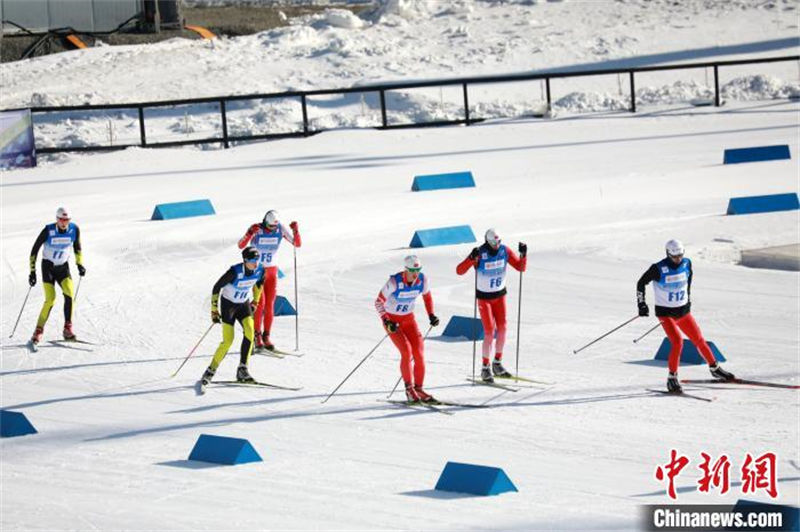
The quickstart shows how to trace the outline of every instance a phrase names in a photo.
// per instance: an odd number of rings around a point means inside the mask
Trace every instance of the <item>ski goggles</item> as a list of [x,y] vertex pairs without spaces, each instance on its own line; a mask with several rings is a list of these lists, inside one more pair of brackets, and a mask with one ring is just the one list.
[[408,271],[412,273],[418,273],[421,271],[422,267],[421,266],[419,267],[414,268],[412,267],[405,267],[406,271]]

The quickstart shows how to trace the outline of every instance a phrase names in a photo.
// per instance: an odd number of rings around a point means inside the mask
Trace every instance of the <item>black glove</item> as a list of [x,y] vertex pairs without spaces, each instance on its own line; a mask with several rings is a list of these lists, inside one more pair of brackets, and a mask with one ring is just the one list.
[[439,325],[440,321],[438,317],[434,314],[432,313],[430,314],[429,315],[429,322],[432,327],[435,327]]
[[31,271],[29,275],[29,284],[31,287],[36,285],[37,280],[36,273],[35,271]]
[[645,317],[649,316],[649,309],[648,305],[644,302],[639,302],[638,305],[639,314],[637,314],[641,317]]
[[213,323],[220,323],[221,321],[220,315],[218,311],[219,310],[213,309],[211,311],[211,319]]
[[476,247],[472,249],[469,255],[469,258],[473,260],[479,259],[478,258],[480,254],[479,249]]
[[386,329],[388,333],[393,333],[397,331],[398,327],[398,323],[387,318],[384,318],[383,321],[384,328]]
[[527,253],[527,246],[524,242],[520,242],[518,246],[519,254],[520,252],[521,257],[526,257]]
[[86,268],[81,264],[77,264],[77,266],[78,272],[81,277],[85,276],[86,272]]

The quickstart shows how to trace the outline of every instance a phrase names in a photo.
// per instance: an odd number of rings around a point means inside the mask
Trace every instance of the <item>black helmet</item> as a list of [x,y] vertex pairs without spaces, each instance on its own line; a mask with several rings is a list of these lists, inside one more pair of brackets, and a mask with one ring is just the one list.
[[258,260],[259,256],[258,250],[253,246],[248,246],[242,250],[242,257],[245,262],[254,260]]

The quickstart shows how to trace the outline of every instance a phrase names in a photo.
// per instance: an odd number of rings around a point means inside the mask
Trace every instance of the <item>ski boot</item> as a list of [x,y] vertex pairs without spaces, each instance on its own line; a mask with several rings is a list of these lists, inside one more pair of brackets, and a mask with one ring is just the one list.
[[420,401],[424,403],[433,403],[437,402],[435,398],[431,395],[424,391],[421,385],[416,385],[413,389]]
[[682,393],[682,388],[678,379],[677,373],[670,372],[667,381],[667,388],[670,393]]
[[420,398],[416,390],[412,384],[406,384],[405,390],[407,401],[410,403],[415,403],[420,402]]
[[33,335],[30,340],[32,344],[36,345],[41,342],[41,341],[43,334],[43,327],[37,326]]
[[254,338],[255,342],[254,349],[257,351],[261,351],[264,347],[264,343],[262,337],[262,333],[259,331],[255,331]]
[[201,378],[196,385],[196,391],[197,395],[201,395],[205,393],[205,390],[207,386],[211,381],[216,371],[209,366],[205,371]]
[[503,366],[500,360],[494,360],[492,364],[492,371],[495,377],[508,378],[514,376],[506,370]]
[[716,362],[713,366],[709,366],[710,374],[716,379],[723,381],[731,381],[735,380],[735,376],[731,373],[725,370]]
[[482,368],[480,377],[483,382],[489,383],[493,383],[494,379],[491,371],[490,366],[486,365],[482,367]]
[[251,384],[257,381],[249,374],[248,368],[246,364],[240,364],[238,367],[236,377],[237,382],[242,383],[246,383]]
[[270,351],[274,351],[275,347],[270,341],[269,338],[269,332],[265,331],[262,334],[262,340],[263,348],[268,350]]
[[72,326],[71,322],[66,322],[64,326],[63,332],[63,336],[64,340],[69,341],[73,341],[77,339],[75,334],[74,334],[72,330]]

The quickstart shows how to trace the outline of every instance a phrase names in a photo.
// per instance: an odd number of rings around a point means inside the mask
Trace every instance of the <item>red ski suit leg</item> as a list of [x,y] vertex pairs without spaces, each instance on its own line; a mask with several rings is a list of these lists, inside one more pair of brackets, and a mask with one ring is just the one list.
[[[482,345],[482,354],[485,363],[491,357],[493,339],[495,344],[495,354],[500,356],[495,358],[501,359],[502,353],[506,337],[507,326],[506,311],[506,298],[504,296],[490,300],[478,299],[478,304],[480,316],[484,332],[484,337]],[[498,334],[495,339],[495,329]]]
[[[407,384],[411,383],[421,387],[424,382],[425,373],[424,350],[424,341],[413,314],[397,315],[386,313],[387,318],[398,323],[398,328],[396,332],[388,335],[401,354],[400,369],[403,380]],[[412,358],[413,360],[413,380],[412,377]]]
[[661,317],[658,318],[662,325],[666,333],[671,345],[668,361],[669,371],[675,374],[678,370],[683,343],[683,339],[679,331],[683,331],[692,342],[709,365],[714,365],[716,362],[715,358],[692,315],[689,313],[679,318]]
[[262,330],[269,335],[274,317],[274,304],[276,297],[277,278],[278,266],[270,266],[265,269],[265,278],[261,296],[256,309],[255,322],[255,330],[258,334]]

